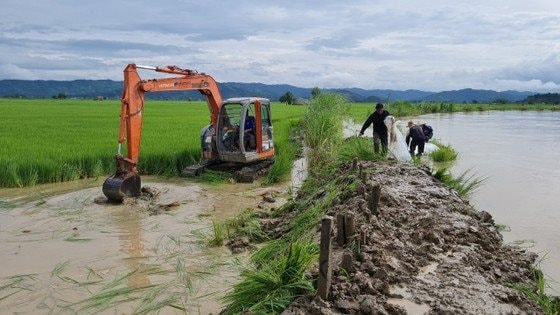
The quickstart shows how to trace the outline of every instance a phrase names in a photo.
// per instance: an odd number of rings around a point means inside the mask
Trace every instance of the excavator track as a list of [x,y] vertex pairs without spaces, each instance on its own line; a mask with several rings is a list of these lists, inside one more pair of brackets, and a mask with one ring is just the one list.
[[273,160],[264,160],[244,167],[240,170],[235,172],[234,175],[237,182],[244,183],[251,183],[259,177],[265,174],[274,162]]
[[274,162],[274,160],[266,160],[255,162],[249,165],[243,165],[238,163],[226,162],[218,160],[211,160],[213,161],[208,161],[189,166],[184,169],[181,174],[182,177],[195,177],[201,175],[205,169],[209,169],[217,171],[228,172],[233,172],[235,180],[240,183],[252,183],[259,177],[265,174]]
[[184,168],[181,174],[182,177],[193,177],[200,176],[204,171],[204,170],[213,165],[220,163],[220,161],[218,160],[206,160],[199,163],[192,165],[188,166]]

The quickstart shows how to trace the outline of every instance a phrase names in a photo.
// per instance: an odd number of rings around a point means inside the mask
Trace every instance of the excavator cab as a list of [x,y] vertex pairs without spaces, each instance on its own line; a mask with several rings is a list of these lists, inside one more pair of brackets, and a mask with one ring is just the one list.
[[274,155],[273,132],[270,113],[270,103],[268,99],[252,97],[250,98],[232,98],[225,101],[221,107],[218,119],[218,123],[216,133],[216,142],[219,160],[224,161],[243,163],[248,163],[270,158]]

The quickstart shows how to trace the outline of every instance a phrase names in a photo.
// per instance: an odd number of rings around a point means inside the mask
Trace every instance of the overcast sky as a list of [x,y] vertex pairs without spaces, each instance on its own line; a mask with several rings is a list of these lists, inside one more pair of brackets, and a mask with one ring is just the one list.
[[[0,14],[0,79],[59,80],[90,79],[122,80],[122,69],[129,63],[149,65],[175,65],[211,74],[218,82],[259,82],[269,84],[288,84],[304,87],[356,87],[368,89],[417,89],[435,92],[463,88],[560,92],[560,0],[544,0],[395,1],[352,0],[344,1],[281,1],[217,0],[194,1],[97,0],[91,1],[69,0],[18,0],[3,2]],[[153,72],[141,72],[143,78],[156,77]]]

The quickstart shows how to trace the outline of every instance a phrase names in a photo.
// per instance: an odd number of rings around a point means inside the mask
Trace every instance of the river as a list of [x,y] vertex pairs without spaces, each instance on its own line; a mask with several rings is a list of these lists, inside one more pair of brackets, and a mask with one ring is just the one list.
[[434,137],[445,144],[449,144],[459,152],[459,157],[452,170],[456,175],[466,171],[481,177],[488,177],[483,185],[471,195],[470,199],[477,209],[491,213],[496,223],[505,225],[511,229],[502,233],[505,242],[519,245],[539,254],[542,259],[541,266],[544,273],[553,280],[549,280],[550,292],[557,295],[560,290],[560,225],[560,171],[558,159],[560,155],[560,112],[540,111],[490,111],[481,112],[423,115],[419,119],[434,127]]

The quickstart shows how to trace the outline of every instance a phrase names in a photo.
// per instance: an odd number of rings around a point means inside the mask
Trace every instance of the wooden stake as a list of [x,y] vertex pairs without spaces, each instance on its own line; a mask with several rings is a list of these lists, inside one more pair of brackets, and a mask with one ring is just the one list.
[[354,213],[348,212],[350,213],[345,214],[344,219],[345,244],[347,244],[351,241],[354,236],[355,232],[355,217]]
[[360,245],[367,245],[368,243],[368,237],[367,232],[364,228],[360,229],[360,235],[359,239],[360,241]]
[[326,301],[329,299],[332,276],[331,255],[331,235],[333,224],[333,218],[329,216],[325,216],[322,220],[320,245],[319,266],[318,288],[317,293],[320,298]]
[[378,210],[381,193],[381,188],[379,184],[375,184],[377,185],[374,185],[370,194],[369,205],[370,210],[373,215],[377,215],[379,212],[379,208]]
[[340,267],[347,271],[349,273],[353,273],[355,272],[354,263],[354,259],[353,254],[349,251],[345,251],[343,254],[343,255]]
[[337,236],[336,234],[337,243],[340,247],[344,246],[346,242],[345,222],[345,218],[344,214],[337,214]]
[[367,174],[363,168],[363,167],[360,163],[360,178],[363,184],[366,184],[367,180]]

